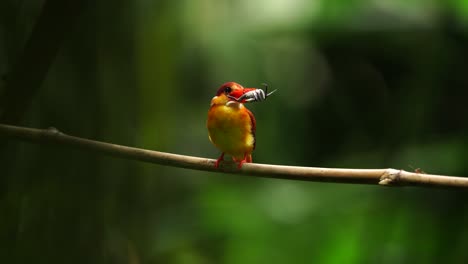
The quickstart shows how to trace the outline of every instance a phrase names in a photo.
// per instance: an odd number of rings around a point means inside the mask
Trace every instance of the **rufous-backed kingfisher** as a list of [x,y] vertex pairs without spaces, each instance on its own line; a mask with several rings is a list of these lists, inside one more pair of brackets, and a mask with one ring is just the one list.
[[[233,82],[226,82],[218,90],[216,94],[211,101],[211,105],[208,113],[207,126],[210,140],[222,153],[215,163],[216,169],[224,158],[225,154],[232,156],[233,160],[238,163],[238,168],[242,167],[243,163],[248,163],[252,162],[252,153],[255,148],[256,141],[255,139],[256,121],[253,114],[244,105],[245,102],[254,100],[255,90],[264,90],[253,88],[245,88],[240,84]],[[250,97],[244,97],[249,94]],[[248,100],[251,96],[252,100]]]

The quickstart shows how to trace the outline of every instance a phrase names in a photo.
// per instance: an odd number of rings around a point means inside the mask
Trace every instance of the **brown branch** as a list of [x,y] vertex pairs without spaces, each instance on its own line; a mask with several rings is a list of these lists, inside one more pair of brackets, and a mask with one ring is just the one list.
[[37,143],[54,143],[63,146],[69,146],[131,160],[136,160],[175,167],[207,171],[240,174],[270,178],[279,178],[283,179],[328,182],[364,184],[375,184],[389,186],[416,185],[430,187],[451,187],[468,188],[468,178],[416,173],[393,169],[342,169],[307,167],[285,166],[252,163],[244,164],[241,169],[237,169],[236,164],[226,162],[221,164],[219,169],[214,168],[215,160],[203,158],[167,153],[131,147],[97,141],[66,135],[54,128],[44,129],[36,129],[0,124],[0,136],[5,139],[9,138]]

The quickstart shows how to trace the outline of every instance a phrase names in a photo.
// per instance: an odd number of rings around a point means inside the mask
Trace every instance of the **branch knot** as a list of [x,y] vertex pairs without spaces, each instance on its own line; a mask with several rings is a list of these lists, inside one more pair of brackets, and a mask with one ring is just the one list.
[[402,170],[391,169],[387,169],[380,178],[379,183],[379,185],[388,186],[396,186],[401,185],[400,179],[400,175],[402,171]]
[[42,131],[42,137],[43,137],[48,140],[51,140],[53,138],[57,138],[63,135],[65,135],[56,128],[54,127],[48,127],[48,128]]

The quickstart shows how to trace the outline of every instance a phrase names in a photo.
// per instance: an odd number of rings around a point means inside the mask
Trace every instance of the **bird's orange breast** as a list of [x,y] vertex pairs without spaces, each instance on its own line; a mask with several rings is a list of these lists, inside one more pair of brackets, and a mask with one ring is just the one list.
[[255,122],[252,114],[243,104],[234,102],[226,105],[212,105],[208,113],[207,127],[209,132],[209,137],[213,144],[219,148],[222,151],[236,158],[242,158],[246,153],[250,153],[254,150],[255,144],[254,128]]

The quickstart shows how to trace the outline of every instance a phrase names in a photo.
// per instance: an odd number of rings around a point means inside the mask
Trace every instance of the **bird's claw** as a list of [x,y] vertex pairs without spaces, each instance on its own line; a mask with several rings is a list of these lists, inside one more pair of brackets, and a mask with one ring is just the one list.
[[219,163],[220,165],[221,161],[224,161],[224,153],[225,155],[224,151],[216,161],[214,166],[215,168],[219,168]]
[[245,159],[240,161],[239,162],[237,167],[239,168],[237,169],[241,169],[243,165],[246,161]]

